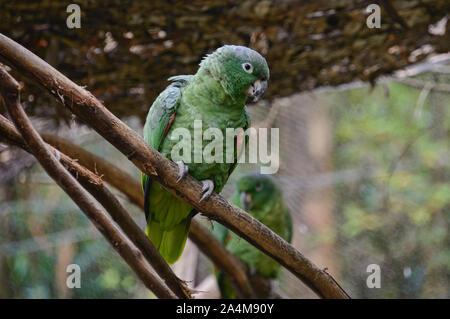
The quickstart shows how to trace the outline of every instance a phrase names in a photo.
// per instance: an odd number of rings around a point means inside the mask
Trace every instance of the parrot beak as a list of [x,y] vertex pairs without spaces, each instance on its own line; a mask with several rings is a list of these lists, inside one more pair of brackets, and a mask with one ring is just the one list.
[[252,83],[246,92],[248,97],[252,99],[252,103],[257,101],[263,96],[267,89],[267,80],[256,80],[256,81]]
[[249,193],[245,192],[241,192],[240,197],[240,202],[245,211],[251,208],[253,204],[252,197],[253,196]]

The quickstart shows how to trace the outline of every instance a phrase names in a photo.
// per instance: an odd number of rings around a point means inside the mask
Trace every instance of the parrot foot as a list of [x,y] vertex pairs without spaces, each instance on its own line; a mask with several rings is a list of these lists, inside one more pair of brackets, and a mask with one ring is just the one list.
[[178,183],[185,177],[188,172],[189,169],[188,166],[183,163],[183,161],[177,161],[176,163],[178,166],[179,171],[178,172],[178,176],[179,176],[176,182],[177,183]]
[[206,199],[207,198],[211,195],[214,189],[214,184],[212,180],[207,179],[201,181],[203,186],[202,187],[202,194],[203,194],[200,200],[199,199],[199,203]]

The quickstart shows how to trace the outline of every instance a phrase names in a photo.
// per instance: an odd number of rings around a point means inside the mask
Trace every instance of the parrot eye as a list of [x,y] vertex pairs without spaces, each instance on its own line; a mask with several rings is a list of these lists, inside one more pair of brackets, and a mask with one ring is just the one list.
[[247,62],[245,63],[243,63],[242,66],[245,72],[249,73],[250,75],[253,71],[253,65]]
[[256,186],[255,190],[257,191],[261,191],[263,187],[263,185],[264,184],[260,183]]

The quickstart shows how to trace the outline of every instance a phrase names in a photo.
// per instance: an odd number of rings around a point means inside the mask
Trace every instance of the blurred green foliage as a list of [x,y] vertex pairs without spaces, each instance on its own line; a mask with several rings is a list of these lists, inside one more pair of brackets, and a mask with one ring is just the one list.
[[[421,106],[419,96],[422,91],[394,82],[376,86],[372,93],[367,87],[334,94],[336,98],[332,110],[335,121],[335,144],[334,163],[336,171],[365,166],[365,176],[357,182],[349,184],[340,184],[337,188],[339,246],[344,279],[352,283],[360,283],[353,286],[354,294],[359,297],[396,298],[428,298],[433,297],[448,298],[450,294],[450,239],[449,235],[450,217],[450,173],[449,168],[450,134],[450,96],[432,91]],[[368,289],[364,282],[369,273],[361,272],[360,264],[380,264],[382,278],[381,289]]]

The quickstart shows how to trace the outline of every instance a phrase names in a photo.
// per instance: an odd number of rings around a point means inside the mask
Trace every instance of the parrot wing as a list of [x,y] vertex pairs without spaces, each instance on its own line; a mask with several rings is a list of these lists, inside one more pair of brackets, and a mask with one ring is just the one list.
[[178,107],[181,95],[181,88],[187,85],[191,79],[193,75],[182,75],[169,78],[169,80],[174,82],[167,87],[157,98],[154,102],[148,114],[146,124],[144,127],[144,140],[150,145],[159,151],[160,147],[170,128],[175,117],[177,107]]
[[[154,102],[147,116],[146,124],[143,131],[144,139],[148,144],[160,152],[161,145],[168,133],[176,115],[176,110],[179,104],[181,93],[181,88],[187,85],[192,78],[192,75],[180,75],[169,78],[168,81],[173,81],[157,98]],[[149,214],[149,198],[150,182],[149,177],[143,173],[141,175],[141,180],[145,201],[144,205],[145,209],[145,216],[148,221]]]
[[[158,184],[153,182],[151,178],[145,174],[141,173],[141,180],[144,193],[144,208],[147,225],[146,234],[168,263],[170,264],[176,261],[182,253],[189,231],[190,222],[191,218],[187,216],[192,208],[187,204],[175,198]],[[171,84],[157,97],[149,111],[144,128],[144,140],[152,147],[160,151],[164,141],[176,117],[177,109],[180,104],[181,96],[181,88],[185,87],[193,76],[177,76],[168,79],[175,82]]]

